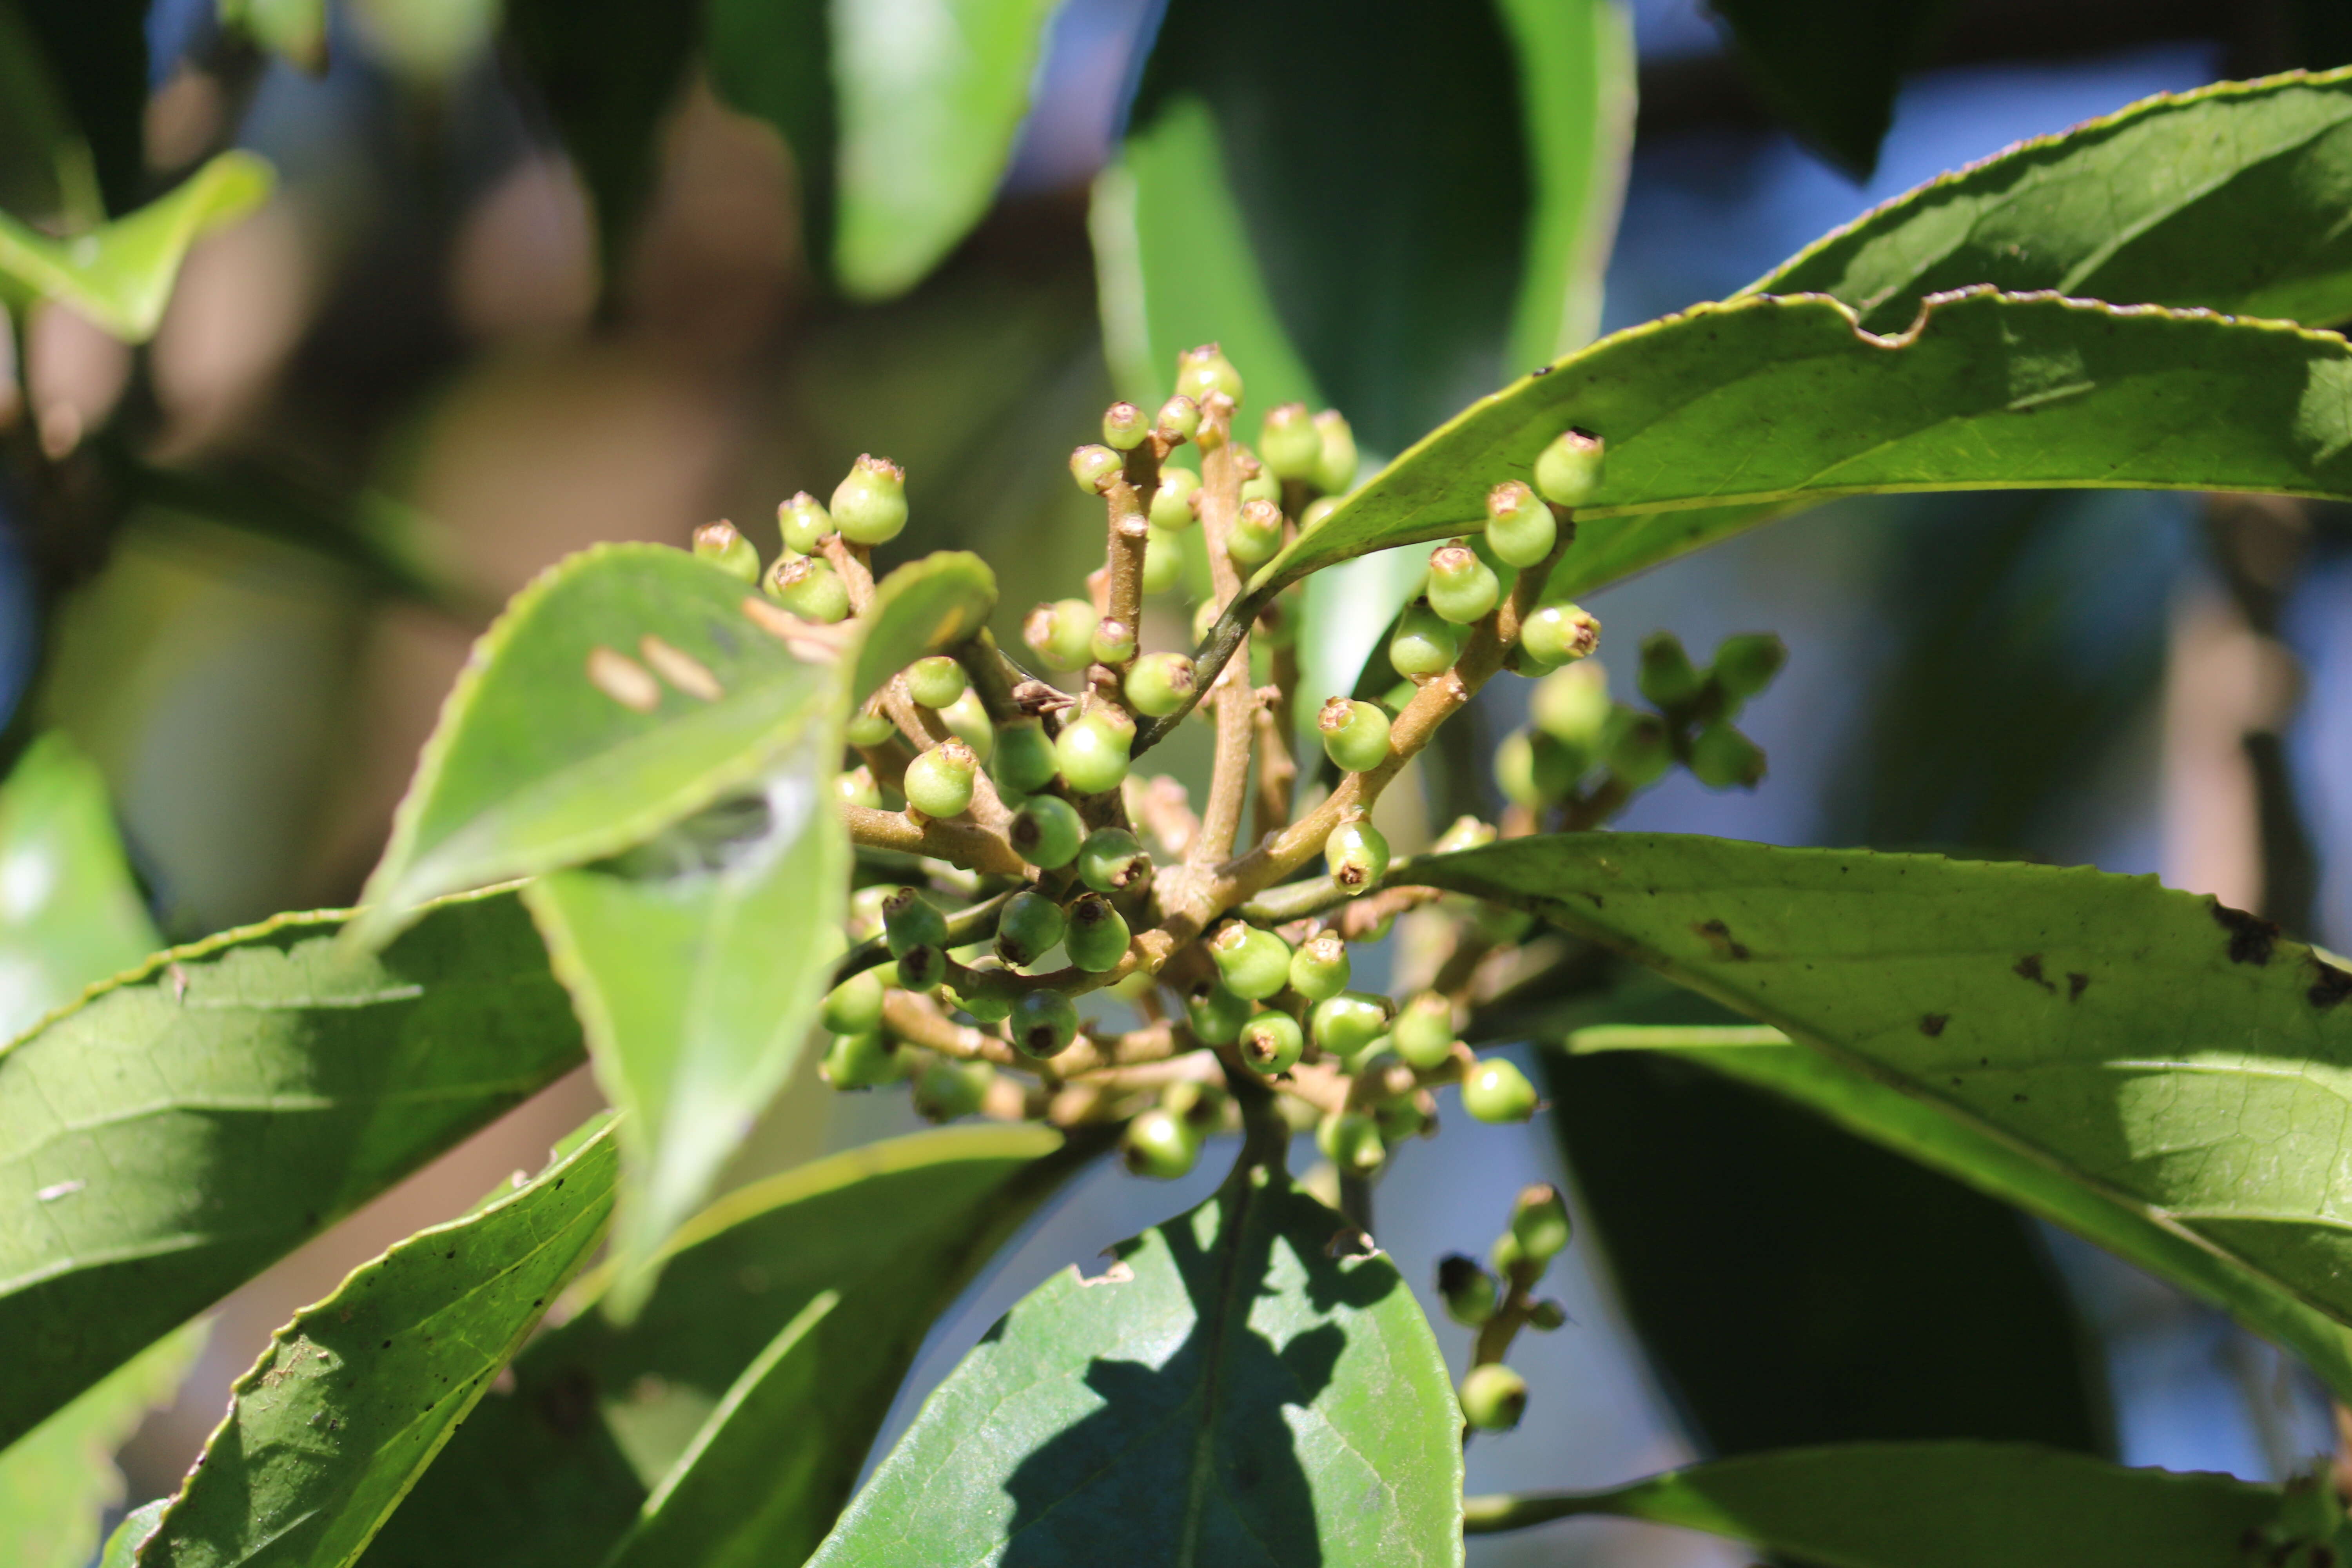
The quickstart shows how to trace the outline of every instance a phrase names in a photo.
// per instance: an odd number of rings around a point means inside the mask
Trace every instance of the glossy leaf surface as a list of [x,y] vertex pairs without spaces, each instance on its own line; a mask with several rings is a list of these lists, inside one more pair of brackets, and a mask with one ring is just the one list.
[[449,900],[379,955],[358,959],[337,945],[342,913],[289,916],[158,955],[0,1052],[0,1341],[21,1351],[0,1391],[0,1441],[20,1436],[110,1370],[308,1237],[579,1063],[580,1034],[526,914],[510,896]]
[[837,279],[851,295],[871,299],[899,293],[919,280],[986,212],[1010,159],[1040,58],[1053,0],[881,0],[832,8],[833,74],[838,97],[837,218],[834,252]]
[[51,237],[0,212],[0,298],[18,304],[44,298],[70,306],[101,328],[127,342],[142,342],[152,335],[159,323],[188,247],[203,233],[243,216],[268,197],[275,179],[268,164],[249,153],[231,152],[217,155],[169,194],[94,231],[68,238]]
[[0,1038],[14,1037],[89,985],[132,966],[162,944],[131,880],[101,775],[62,733],[50,733],[28,746],[0,788]]
[[2352,235],[2342,226],[2343,191],[2352,177],[2352,70],[2311,75],[2303,72],[2154,97],[2053,136],[2038,138],[1928,183],[1828,235],[1742,292],[1832,294],[1854,307],[1870,331],[1902,331],[1928,293],[1985,283],[2015,292],[2045,289],[2119,304],[2155,303],[2326,324],[2352,315]]
[[2168,1226],[2252,1283],[2341,1322],[2352,1322],[2338,1162],[2352,1045],[2352,978],[2247,914],[2138,879],[2021,864],[1769,847],[1662,834],[1561,835],[1411,863],[1403,879],[1480,894],[1538,911],[1968,1123],[2151,1225]]
[[984,628],[998,599],[995,574],[982,558],[966,552],[938,552],[892,571],[877,584],[874,604],[861,620],[862,635],[848,696],[851,706],[863,701],[885,682],[919,657],[950,651]]
[[297,1568],[339,1568],[356,1560],[378,1528],[457,1428],[601,1238],[613,1205],[618,1158],[609,1129],[594,1133],[527,1184],[462,1219],[417,1233],[354,1271],[333,1295],[298,1314],[233,1389],[230,1410],[138,1557],[142,1568],[218,1568],[255,1563]]
[[1836,1062],[1767,1026],[1594,1026],[1570,1037],[1573,1052],[1662,1051],[1788,1099],[1908,1158],[2074,1231],[2227,1310],[2242,1325],[2296,1352],[2341,1398],[2352,1393],[2352,1329],[2231,1264],[2161,1219],[2079,1181],[1984,1127]]
[[847,1498],[892,1395],[936,1316],[1083,1160],[1051,1129],[1028,1126],[951,1128],[857,1148],[730,1194],[675,1237],[658,1284],[628,1326],[587,1310],[530,1345],[515,1364],[516,1384],[486,1399],[367,1552],[366,1568],[562,1568],[599,1562],[639,1524],[654,1490],[675,1474],[669,1496],[692,1496],[703,1483],[678,1470],[732,1387],[825,1292],[838,1293],[839,1305],[804,1327],[758,1383],[764,1391],[809,1376],[807,1399],[766,1411],[741,1403],[699,1450],[715,1473],[752,1449],[771,1470],[769,1483],[700,1521],[699,1544],[765,1563],[803,1561]]
[[524,589],[480,640],[448,699],[396,818],[392,840],[367,887],[363,940],[382,940],[414,906],[435,895],[602,859],[761,778],[833,711],[840,687],[835,665],[803,660],[753,617],[772,606],[724,571],[679,551],[653,544],[603,544],[565,559]]
[[1851,1445],[1786,1450],[1693,1466],[1603,1492],[1473,1500],[1472,1529],[1508,1512],[1518,1524],[1580,1514],[1612,1514],[1709,1531],[1829,1568],[2207,1568],[2247,1560],[2245,1542],[2284,1545],[2289,1537],[2269,1538],[2283,1506],[2281,1490],[2218,1475],[2126,1468],[2066,1452],[2021,1445],[1937,1443]]
[[550,874],[521,891],[583,1023],[598,1080],[611,1103],[627,1113],[618,1131],[627,1162],[614,1247],[625,1267],[638,1268],[705,1198],[710,1183],[793,1071],[826,985],[848,871],[849,846],[827,796],[838,733],[829,721],[753,795],[716,805],[614,861]]
[[1496,481],[1529,478],[1536,455],[1564,429],[1581,426],[1608,441],[1605,481],[1552,582],[1580,592],[1714,542],[1777,511],[1843,493],[2005,488],[2218,489],[2316,495],[2352,493],[2352,353],[2338,337],[2277,324],[1979,291],[1943,300],[1904,336],[1885,339],[1858,331],[1846,306],[1824,298],[1756,298],[1694,309],[1621,333],[1485,399],[1414,446],[1255,576],[1251,600],[1325,564],[1370,550],[1483,527],[1483,497]]
[[1433,1334],[1388,1258],[1331,1256],[1345,1222],[1275,1173],[1233,1181],[1203,1205],[1113,1249],[1116,1260],[1094,1281],[1066,1268],[1016,1306],[938,1390],[811,1562],[819,1566],[947,1562],[1044,1567],[1115,1552],[1134,1566],[1459,1563],[1460,1455],[1457,1405]]
[[16,1568],[86,1568],[99,1548],[101,1515],[122,1500],[124,1483],[113,1458],[152,1408],[168,1403],[204,1344],[205,1327],[193,1325],[164,1339],[105,1378],[0,1454],[0,1560]]

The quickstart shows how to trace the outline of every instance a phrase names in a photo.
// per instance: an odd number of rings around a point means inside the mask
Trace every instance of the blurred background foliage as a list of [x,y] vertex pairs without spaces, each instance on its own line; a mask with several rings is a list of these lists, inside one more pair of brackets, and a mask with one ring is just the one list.
[[[0,998],[14,1021],[148,943],[352,897],[467,643],[502,598],[562,553],[602,538],[669,541],[726,515],[772,550],[777,500],[830,486],[861,450],[906,465],[914,520],[898,550],[978,549],[1003,577],[1002,639],[1031,603],[1077,590],[1101,525],[1060,464],[1114,395],[1157,395],[1179,347],[1222,337],[1260,407],[1292,397],[1341,407],[1374,463],[1483,392],[1608,330],[1732,292],[1822,230],[1939,171],[2160,89],[2352,58],[2352,26],[2328,0],[0,0],[0,213],[66,237],[141,206],[232,147],[276,166],[267,205],[194,245],[152,341],[129,347],[70,308],[16,309],[0,378],[0,703],[12,779],[0,828],[102,857],[109,825],[84,809],[100,779],[147,906],[98,909],[88,952],[45,947],[46,888],[0,864]],[[1793,658],[1751,724],[1773,767],[1757,794],[1713,795],[1682,776],[1638,804],[1629,826],[2098,864],[2215,893],[2338,948],[2352,943],[2352,886],[2330,847],[2352,824],[2351,648],[2345,521],[2312,506],[2179,497],[2023,493],[1842,501],[1610,591],[1593,602],[1619,648],[1664,626],[1703,653],[1727,632],[1778,629]],[[2031,1436],[2171,1466],[2276,1477],[2335,1437],[2296,1369],[2207,1310],[2000,1207],[1742,1089],[1662,1064],[1607,1058],[1551,1066],[1559,1131],[1455,1128],[1444,1165],[1411,1147],[1381,1190],[1382,1240],[1412,1274],[1485,1232],[1516,1184],[1567,1163],[1589,1230],[1563,1293],[1580,1330],[1528,1348],[1538,1400],[1518,1435],[1473,1449],[1472,1489],[1607,1484],[1699,1452],[1862,1436]],[[575,1079],[240,1293],[188,1386],[126,1455],[133,1500],[174,1478],[266,1331],[387,1239],[449,1213],[578,1119],[591,1091]],[[1081,1185],[939,1331],[883,1440],[992,1318],[1047,1269],[1172,1211],[1186,1194],[1112,1179]],[[1456,809],[1499,806],[1484,755],[1521,716],[1522,683],[1497,683],[1455,744],[1382,803],[1391,840],[1410,852]],[[1397,563],[1373,557],[1317,582],[1306,658],[1314,684],[1343,689],[1402,595]],[[1476,1562],[1725,1563],[1722,1549],[1643,1525],[1582,1522],[1472,1545]],[[896,1128],[898,1111],[796,1085],[777,1105],[739,1177]],[[1634,983],[1572,1014],[1519,996],[1489,1021],[1499,1038],[1538,1040],[1579,1022],[1695,1016],[1689,1001]],[[1181,777],[1206,754],[1190,737],[1164,753]],[[1146,645],[1188,640],[1161,611]]]

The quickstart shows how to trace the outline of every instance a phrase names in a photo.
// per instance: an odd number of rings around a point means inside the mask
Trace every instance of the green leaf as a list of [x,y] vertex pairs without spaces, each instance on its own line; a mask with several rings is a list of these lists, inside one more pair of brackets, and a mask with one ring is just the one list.
[[755,795],[711,807],[618,860],[550,874],[522,890],[582,1021],[599,1082],[610,1102],[623,1111],[624,1195],[614,1249],[626,1273],[618,1300],[631,1310],[652,1281],[642,1270],[664,1237],[688,1216],[797,1064],[828,982],[851,857],[829,787],[841,744],[836,725],[822,724]]
[[848,695],[851,706],[861,703],[892,677],[919,658],[953,649],[984,628],[998,599],[995,574],[981,557],[965,552],[938,552],[898,568],[879,582],[871,608],[861,617],[862,637]]
[[1257,574],[1245,605],[1322,566],[1381,547],[1444,537],[1483,527],[1485,494],[1500,479],[1528,477],[1539,450],[1571,426],[1601,434],[1609,445],[1606,477],[1551,584],[1556,591],[1585,591],[1717,540],[1781,510],[1844,493],[2017,488],[2210,489],[2329,496],[2352,493],[2352,353],[2339,337],[2278,324],[1979,290],[1937,300],[1909,333],[1885,339],[1857,330],[1850,309],[1830,299],[1756,297],[1690,310],[1616,334],[1487,398],[1422,440]]
[[1472,1499],[1467,1527],[1475,1532],[1581,1514],[1610,1514],[1706,1531],[1832,1568],[2205,1568],[2248,1560],[2245,1538],[2270,1544],[2282,1511],[2281,1489],[2214,1475],[2126,1468],[2078,1455],[2031,1446],[1952,1442],[1851,1445],[1794,1449],[1696,1465],[1601,1492]]
[[19,7],[87,144],[91,165],[110,212],[126,213],[148,184],[142,126],[151,86],[146,29],[150,0],[21,0]]
[[1630,163],[1635,105],[1635,64],[1632,24],[1615,0],[1496,0],[1517,59],[1533,200],[1521,278],[1506,350],[1507,366],[1544,364],[1591,342],[1600,323],[1602,286]]
[[[2044,1243],[2016,1213],[1943,1174],[1853,1137],[1773,1097],[1675,1060],[1622,1055],[1569,1058],[1547,1053],[1541,1063],[1551,1122],[1624,1313],[1704,1452],[1717,1456],[1826,1442],[1956,1438],[2038,1442],[2094,1453],[2107,1447],[2110,1426],[2097,1349],[2053,1269]],[[1686,1008],[1717,1012],[1686,993],[1671,994]]]
[[663,121],[678,100],[701,26],[698,5],[677,0],[509,0],[504,12],[507,31],[593,200],[604,279],[608,290],[623,277],[636,222],[657,175]]
[[832,63],[839,111],[835,268],[842,287],[855,298],[881,299],[902,292],[921,279],[986,212],[1003,174],[1025,110],[1055,0],[883,0],[834,8]]
[[1115,162],[1095,183],[1089,221],[1101,299],[1106,353],[1121,393],[1145,408],[1156,408],[1172,391],[1176,356],[1187,348],[1215,341],[1243,373],[1249,401],[1261,409],[1297,400],[1319,408],[1326,402],[1288,334],[1254,250],[1246,221],[1229,183],[1216,120],[1204,101],[1189,94],[1164,102],[1150,122],[1130,130]]
[[[2028,865],[1769,847],[1673,835],[1560,835],[1410,863],[1401,878],[1526,907],[1770,1025],[2034,1162],[2117,1214],[2093,1239],[2130,1221],[2169,1229],[2212,1261],[2192,1270],[2147,1247],[2133,1255],[2277,1333],[2265,1297],[2352,1323],[2352,1276],[2334,1186],[2352,1043],[2352,978],[2253,917],[2142,879]],[[2315,1368],[2344,1388],[2340,1350]]]
[[1904,71],[1917,62],[1949,7],[1947,0],[1715,0],[1714,9],[1729,26],[1742,60],[1766,103],[1806,142],[1856,180],[1866,179],[1874,169]]
[[131,878],[101,774],[62,733],[48,733],[33,742],[0,786],[0,1039],[15,1037],[96,982],[133,966],[162,944]]
[[151,1409],[168,1403],[204,1344],[208,1327],[196,1323],[163,1339],[57,1413],[0,1454],[0,1559],[15,1568],[85,1568],[99,1549],[100,1515],[122,1499],[124,1484],[113,1458]]
[[703,62],[718,96],[733,108],[769,122],[782,136],[793,157],[793,176],[800,195],[803,252],[815,266],[829,271],[836,229],[836,159],[838,96],[832,63],[835,57],[832,7],[823,0],[705,0]]
[[538,1179],[462,1219],[418,1233],[353,1272],[332,1296],[298,1314],[233,1389],[231,1409],[139,1556],[142,1568],[218,1568],[263,1561],[293,1568],[338,1568],[352,1563],[470,1411],[601,1238],[612,1208],[617,1158],[608,1128],[551,1164]]
[[814,1568],[921,1563],[1055,1564],[1115,1555],[1150,1565],[1346,1563],[1354,1568],[1459,1562],[1460,1415],[1433,1332],[1386,1257],[1350,1258],[1344,1221],[1271,1170],[1245,1168],[1203,1205],[1113,1249],[1117,1259],[1093,1281],[1066,1268],[1018,1304],[940,1388],[811,1561]]
[[1635,1050],[1669,1052],[1804,1106],[1853,1132],[2066,1228],[2223,1308],[2246,1328],[2294,1351],[2340,1396],[2352,1391],[2352,1330],[2248,1273],[2166,1222],[2084,1183],[1982,1126],[1837,1063],[1768,1027],[1635,1026],[1594,1026],[1573,1033],[1569,1043],[1576,1053]]
[[35,34],[16,4],[0,0],[0,209],[31,219],[56,219],[68,228],[83,228],[103,222],[105,212],[88,142],[80,136]]
[[130,1511],[109,1538],[100,1557],[99,1568],[136,1568],[138,1552],[153,1534],[171,1499],[159,1499]]
[[558,1077],[582,1059],[578,1030],[524,912],[510,896],[452,899],[378,955],[357,958],[337,945],[342,912],[290,915],[157,955],[0,1052],[0,1342],[23,1349],[0,1387],[0,1443],[18,1437],[105,1373],[305,1239]]
[[[629,1325],[588,1310],[533,1342],[516,1362],[514,1389],[486,1399],[369,1550],[365,1568],[566,1568],[600,1562],[634,1529],[651,1545],[688,1526],[698,1539],[669,1562],[799,1563],[821,1539],[848,1495],[894,1394],[933,1321],[1003,1243],[1092,1152],[1042,1126],[949,1128],[852,1150],[730,1194],[674,1237],[658,1286]],[[647,1502],[669,1477],[668,1500],[699,1496],[709,1477],[730,1470],[748,1451],[767,1468],[762,1487],[731,1496],[700,1521],[647,1518]],[[713,1427],[712,1417],[763,1356],[772,1365]],[[771,1405],[760,1394],[798,1385],[809,1397]],[[825,1293],[840,1297],[835,1310],[802,1322]]]
[[91,232],[66,238],[53,237],[0,212],[0,299],[18,303],[47,298],[72,307],[100,327],[128,342],[144,342],[160,323],[177,270],[190,245],[204,233],[241,217],[266,199],[275,180],[268,164],[247,152],[228,152],[215,156],[170,194]]
[[218,0],[217,12],[223,28],[240,32],[262,48],[277,54],[311,75],[322,74],[328,66],[326,0]]
[[2352,317],[2352,233],[2341,223],[2344,188],[2352,178],[2352,71],[2298,73],[2158,96],[1936,179],[1831,233],[1742,292],[1829,292],[1853,306],[1870,331],[1901,331],[1928,294],[1981,283],[2013,291],[2045,289],[2121,303],[2156,303],[2323,324]]
[[420,902],[440,894],[593,861],[617,853],[761,778],[835,710],[840,685],[833,664],[803,661],[757,619],[772,606],[720,568],[666,545],[600,544],[560,562],[520,593],[479,641],[451,694],[396,816],[390,844],[368,884],[359,941],[380,941]]

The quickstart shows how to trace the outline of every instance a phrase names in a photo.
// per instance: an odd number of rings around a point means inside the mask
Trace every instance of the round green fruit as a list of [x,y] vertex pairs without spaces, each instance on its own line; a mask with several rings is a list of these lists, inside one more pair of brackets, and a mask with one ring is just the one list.
[[1571,602],[1541,605],[1521,625],[1520,647],[1528,656],[1544,666],[1565,666],[1589,657],[1599,646],[1602,626],[1596,617]]
[[1133,833],[1122,828],[1104,827],[1088,835],[1076,858],[1078,877],[1086,886],[1098,892],[1115,893],[1139,884],[1151,874],[1152,863]]
[[1055,743],[1058,772],[1070,787],[1081,795],[1093,795],[1117,789],[1128,773],[1134,725],[1108,708],[1097,708],[1065,724]]
[[1098,616],[1091,603],[1083,599],[1067,598],[1036,606],[1024,621],[1023,633],[1024,642],[1045,667],[1055,671],[1078,670],[1088,662]]
[[1371,889],[1386,874],[1391,862],[1390,847],[1385,838],[1367,818],[1340,822],[1326,838],[1325,856],[1328,872],[1342,892],[1351,897]]
[[906,766],[903,787],[909,805],[928,816],[950,819],[962,814],[970,805],[979,768],[978,757],[967,743],[951,738],[924,752]]
[[1344,1174],[1363,1175],[1378,1169],[1387,1157],[1376,1120],[1360,1111],[1341,1111],[1326,1116],[1318,1126],[1317,1140],[1318,1150]]
[[1342,772],[1361,773],[1370,771],[1387,759],[1391,724],[1388,715],[1375,704],[1337,696],[1330,698],[1318,712],[1317,726],[1328,756]]
[[1244,1061],[1258,1073],[1271,1078],[1286,1072],[1299,1061],[1304,1050],[1304,1035],[1297,1022],[1286,1014],[1268,1011],[1255,1015],[1241,1029],[1238,1044]]
[[816,557],[779,556],[761,581],[762,590],[793,615],[811,623],[831,625],[847,617],[851,608],[846,587],[827,563]]
[[1274,931],[1233,920],[1221,926],[1210,941],[1210,951],[1225,988],[1243,999],[1262,1000],[1272,996],[1287,985],[1291,951],[1287,943]]
[[1511,1231],[1526,1258],[1546,1262],[1564,1250],[1571,1240],[1572,1226],[1564,1200],[1558,1189],[1548,1183],[1532,1184],[1523,1189],[1517,1199],[1511,1219]]
[[1103,895],[1089,891],[1074,900],[1067,909],[1064,943],[1073,966],[1089,973],[1103,973],[1116,968],[1128,952],[1132,934],[1125,920]]
[[1051,899],[1031,889],[1014,892],[1000,911],[995,940],[997,954],[1010,966],[1024,969],[1035,963],[1064,939],[1066,922],[1063,909]]
[[1438,1290],[1448,1316],[1463,1327],[1480,1328],[1491,1318],[1499,1301],[1496,1279],[1472,1258],[1459,1253],[1448,1255],[1439,1261],[1437,1276]]
[[1392,1029],[1392,1044],[1398,1054],[1409,1066],[1423,1071],[1437,1068],[1451,1057],[1454,1037],[1453,1005],[1444,995],[1433,991],[1423,991],[1411,999],[1399,1012]]
[[1463,637],[1459,629],[1426,604],[1416,604],[1405,610],[1389,644],[1389,659],[1399,675],[1408,678],[1436,676],[1451,667],[1458,656]]
[[920,889],[904,886],[884,899],[882,908],[886,944],[895,958],[903,958],[907,952],[918,947],[940,947],[946,943],[948,933],[946,917]]
[[832,519],[822,505],[806,491],[801,491],[779,505],[777,518],[783,544],[788,551],[803,555],[814,554],[825,536],[835,531]]
[[1039,795],[1030,797],[1015,816],[1007,832],[1011,844],[1025,861],[1045,869],[1055,869],[1067,865],[1076,857],[1087,834],[1083,821],[1076,808],[1057,795]]
[[867,1033],[880,1026],[886,988],[877,973],[869,969],[850,977],[830,991],[822,1006],[821,1016],[824,1026],[838,1036]]
[[1001,786],[1017,795],[1029,795],[1045,787],[1054,778],[1056,767],[1053,744],[1037,720],[1022,719],[1011,721],[997,731],[988,771]]
[[1557,521],[1547,504],[1523,481],[1510,480],[1497,485],[1488,493],[1486,542],[1498,559],[1515,567],[1529,567],[1540,562],[1551,552],[1558,537]]
[[1208,1046],[1234,1044],[1252,1013],[1252,1004],[1219,985],[1209,985],[1196,992],[1186,1002],[1188,1022],[1195,1037]]
[[833,494],[829,510],[835,530],[849,542],[871,547],[887,542],[902,531],[908,516],[902,469],[887,459],[863,454]]
[[1057,991],[1041,988],[1020,992],[1013,1000],[1007,1024],[1013,1043],[1022,1053],[1035,1059],[1048,1058],[1066,1047],[1076,1036],[1078,1021],[1074,1001]]
[[698,526],[691,536],[691,550],[696,556],[711,562],[744,584],[756,582],[761,571],[758,550],[728,521],[720,521]]
[[1426,593],[1430,606],[1447,622],[1464,626],[1479,620],[1495,610],[1500,595],[1500,582],[1494,571],[1467,545],[1454,544],[1441,547],[1432,553]]
[[1326,931],[1314,935],[1292,952],[1289,969],[1289,986],[1310,1002],[1321,1002],[1344,992],[1350,977],[1351,965],[1346,942],[1337,932]]
[[1460,1388],[1460,1401],[1466,1424],[1476,1430],[1503,1431],[1515,1428],[1523,1417],[1529,1392],[1524,1377],[1500,1363],[1474,1367],[1465,1378]]
[[918,705],[935,710],[943,710],[961,700],[969,689],[969,680],[962,665],[948,655],[933,655],[917,660],[903,672],[908,693]]
[[835,1089],[845,1091],[873,1089],[897,1080],[906,1065],[894,1050],[887,1037],[876,1031],[837,1034],[830,1043],[819,1068],[822,1077]]
[[1299,402],[1276,405],[1265,415],[1260,430],[1257,451],[1267,470],[1279,479],[1311,479],[1318,467],[1323,454],[1323,437],[1307,406]]
[[1589,505],[1601,488],[1606,447],[1601,437],[1573,428],[1554,439],[1537,458],[1533,475],[1535,488],[1546,500],[1570,509]]
[[1465,1077],[1461,1089],[1464,1108],[1474,1119],[1491,1123],[1523,1122],[1531,1120],[1539,1105],[1536,1089],[1514,1063],[1497,1057],[1481,1059]]
[[990,1064],[939,1058],[925,1068],[917,1081],[914,1093],[918,1107],[938,1121],[949,1121],[978,1111],[996,1073]]
[[1191,701],[1195,689],[1195,670],[1192,659],[1181,653],[1162,652],[1147,655],[1137,660],[1125,678],[1124,689],[1128,701],[1139,713],[1154,718],[1165,717],[1180,710]]
[[1391,1012],[1387,998],[1359,992],[1343,992],[1316,1004],[1309,1014],[1310,1035],[1318,1048],[1345,1061],[1368,1048],[1388,1032]]
[[1139,1114],[1129,1122],[1121,1137],[1120,1161],[1131,1173],[1163,1180],[1175,1180],[1188,1173],[1197,1163],[1201,1138],[1186,1120],[1164,1108],[1154,1107]]

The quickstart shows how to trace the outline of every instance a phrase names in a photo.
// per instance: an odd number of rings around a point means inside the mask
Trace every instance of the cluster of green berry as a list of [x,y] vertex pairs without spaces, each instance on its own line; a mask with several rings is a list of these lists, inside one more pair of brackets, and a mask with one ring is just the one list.
[[1561,1194],[1546,1183],[1524,1188],[1516,1201],[1508,1226],[1490,1247],[1488,1268],[1462,1254],[1448,1255],[1438,1264],[1437,1287],[1448,1316],[1477,1332],[1469,1370],[1458,1389],[1466,1425],[1473,1429],[1507,1430],[1519,1424],[1528,1400],[1527,1380],[1502,1361],[1521,1327],[1549,1332],[1568,1321],[1560,1303],[1532,1295],[1552,1260],[1569,1246],[1572,1226]]

